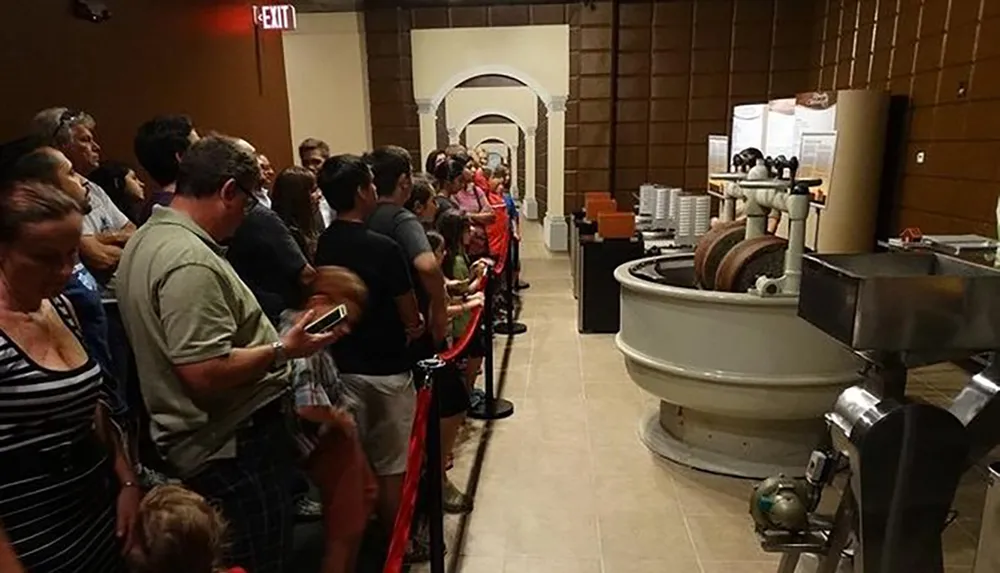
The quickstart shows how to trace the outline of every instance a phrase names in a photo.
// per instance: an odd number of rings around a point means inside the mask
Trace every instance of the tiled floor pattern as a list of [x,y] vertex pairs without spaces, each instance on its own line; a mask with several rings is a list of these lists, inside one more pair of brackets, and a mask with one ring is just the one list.
[[[630,381],[611,335],[580,335],[576,329],[576,312],[567,257],[549,254],[542,244],[540,226],[525,224],[522,251],[524,276],[533,286],[525,293],[522,320],[530,329],[511,343],[508,368],[503,373],[502,395],[516,404],[515,416],[486,426],[470,422],[458,451],[453,478],[460,485],[466,484],[479,447],[486,447],[477,486],[475,511],[467,517],[460,544],[461,519],[448,517],[445,523],[451,573],[775,573],[777,557],[760,551],[746,509],[751,482],[697,472],[654,457],[636,436],[640,412],[656,404]],[[948,573],[971,573],[985,482],[978,473],[967,476],[956,503],[960,518],[945,533]],[[914,391],[938,402],[957,391],[964,376],[952,367],[937,367],[915,374]],[[506,338],[496,340],[498,373]]]

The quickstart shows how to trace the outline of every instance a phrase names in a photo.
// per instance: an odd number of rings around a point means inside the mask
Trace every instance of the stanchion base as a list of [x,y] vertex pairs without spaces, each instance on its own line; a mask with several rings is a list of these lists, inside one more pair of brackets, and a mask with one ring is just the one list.
[[522,323],[516,322],[511,323],[501,322],[494,326],[494,332],[501,335],[514,336],[527,332],[527,326]]
[[508,400],[501,398],[497,398],[492,401],[484,401],[469,409],[467,413],[470,418],[481,420],[494,420],[507,418],[514,414],[514,405]]

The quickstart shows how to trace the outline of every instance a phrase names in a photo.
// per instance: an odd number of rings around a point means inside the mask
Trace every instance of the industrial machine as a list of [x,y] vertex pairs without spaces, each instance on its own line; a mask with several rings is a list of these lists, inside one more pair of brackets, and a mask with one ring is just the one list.
[[[694,253],[677,253],[619,266],[614,273],[622,288],[621,328],[616,340],[634,382],[661,400],[660,409],[640,421],[640,434],[648,447],[664,457],[700,469],[744,477],[762,477],[778,471],[801,476],[801,460],[808,456],[823,428],[822,415],[839,393],[858,381],[862,361],[796,316],[810,187],[821,183],[817,180],[795,180],[797,160],[764,158],[758,150],[748,148],[733,158],[734,172],[709,175],[712,179],[725,180],[722,221],[700,238]],[[767,232],[767,217],[773,210],[788,215],[790,230],[788,241]],[[736,222],[737,202],[741,202],[747,219]]]
[[[751,496],[750,511],[764,550],[783,553],[778,572],[794,573],[802,554],[813,554],[819,573],[940,573],[944,571],[941,535],[948,524],[951,505],[961,474],[1000,442],[1000,365],[995,360],[982,373],[972,377],[947,409],[906,396],[907,369],[965,357],[1000,347],[1000,271],[933,252],[896,252],[848,255],[804,255],[797,314],[865,361],[866,369],[863,381],[843,391],[825,417],[829,433],[808,459],[804,480],[778,474],[759,483]],[[817,512],[822,493],[839,473],[847,476],[836,513],[824,516]]]

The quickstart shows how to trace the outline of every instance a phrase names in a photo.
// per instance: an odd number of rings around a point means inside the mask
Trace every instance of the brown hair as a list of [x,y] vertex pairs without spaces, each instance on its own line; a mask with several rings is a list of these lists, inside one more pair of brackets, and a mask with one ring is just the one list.
[[24,225],[62,219],[73,213],[83,213],[84,209],[77,200],[51,184],[35,181],[19,181],[6,186],[0,191],[0,243],[16,240]]
[[298,148],[298,152],[301,159],[303,157],[307,154],[315,150],[320,150],[322,154],[329,155],[330,153],[330,149],[328,144],[321,140],[314,138],[307,138],[301,142]]
[[180,486],[166,485],[154,488],[143,499],[139,508],[135,529],[135,547],[129,557],[129,563],[134,573],[211,573],[221,565],[226,524],[219,511],[214,508],[201,496]]
[[321,266],[316,268],[316,275],[310,286],[311,296],[321,296],[326,298],[334,304],[347,304],[349,320],[356,323],[364,309],[368,294],[367,287],[361,278],[347,268],[335,266]]
[[280,171],[273,184],[271,191],[272,209],[285,223],[296,239],[307,258],[312,259],[320,232],[320,225],[310,196],[316,187],[316,177],[311,171],[303,167],[293,166]]

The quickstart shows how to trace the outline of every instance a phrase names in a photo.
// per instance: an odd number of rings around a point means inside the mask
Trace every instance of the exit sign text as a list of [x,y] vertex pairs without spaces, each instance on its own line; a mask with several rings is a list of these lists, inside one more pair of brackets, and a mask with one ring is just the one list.
[[253,6],[254,21],[262,30],[275,30],[284,31],[296,29],[296,12],[294,6],[286,4],[277,4],[273,5]]

